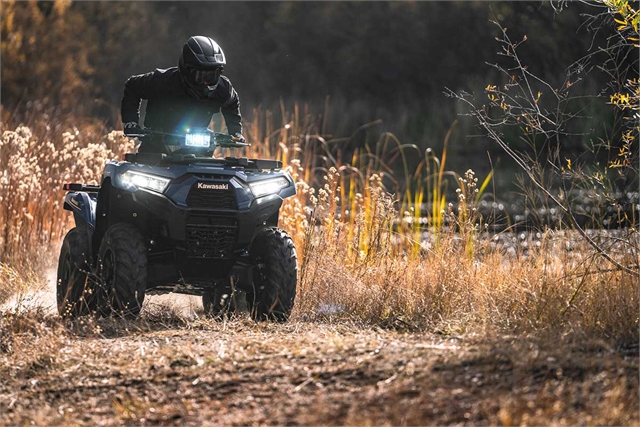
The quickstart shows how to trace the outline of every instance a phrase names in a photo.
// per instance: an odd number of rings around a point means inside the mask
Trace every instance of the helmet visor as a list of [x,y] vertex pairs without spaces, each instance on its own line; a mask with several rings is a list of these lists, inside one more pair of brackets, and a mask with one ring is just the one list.
[[189,74],[189,79],[198,85],[215,86],[219,79],[222,71],[221,67],[213,70],[200,70],[192,68],[188,70]]

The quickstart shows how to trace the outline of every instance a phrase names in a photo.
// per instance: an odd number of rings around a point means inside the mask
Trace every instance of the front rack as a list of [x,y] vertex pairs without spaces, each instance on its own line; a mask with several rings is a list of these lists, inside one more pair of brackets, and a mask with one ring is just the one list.
[[132,163],[136,163],[153,165],[207,163],[233,167],[238,166],[248,169],[259,170],[273,170],[282,168],[282,161],[259,159],[253,159],[242,157],[227,157],[223,158],[203,157],[199,157],[192,154],[172,154],[168,155],[163,153],[129,153],[125,155],[125,161]]

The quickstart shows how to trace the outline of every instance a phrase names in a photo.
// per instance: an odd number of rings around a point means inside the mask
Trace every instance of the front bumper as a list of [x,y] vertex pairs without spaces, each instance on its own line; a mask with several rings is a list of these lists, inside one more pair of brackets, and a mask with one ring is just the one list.
[[229,258],[247,251],[259,226],[278,213],[283,201],[279,195],[270,195],[254,200],[248,208],[243,210],[213,207],[209,208],[192,208],[179,205],[164,195],[143,190],[132,192],[133,205],[145,211],[142,217],[146,217],[147,232],[151,239],[155,237],[166,245],[184,251],[188,258],[215,259]]

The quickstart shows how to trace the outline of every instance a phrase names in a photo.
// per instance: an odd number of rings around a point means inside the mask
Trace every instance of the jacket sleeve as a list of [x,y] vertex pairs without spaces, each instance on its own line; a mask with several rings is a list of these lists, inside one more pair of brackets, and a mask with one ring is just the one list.
[[240,133],[242,134],[242,129],[239,96],[231,84],[228,79],[224,79],[229,83],[229,98],[222,104],[221,109],[229,134]]
[[153,91],[154,72],[144,74],[131,76],[125,83],[124,92],[121,104],[121,115],[123,124],[130,122],[139,122],[139,111],[141,99],[149,99]]

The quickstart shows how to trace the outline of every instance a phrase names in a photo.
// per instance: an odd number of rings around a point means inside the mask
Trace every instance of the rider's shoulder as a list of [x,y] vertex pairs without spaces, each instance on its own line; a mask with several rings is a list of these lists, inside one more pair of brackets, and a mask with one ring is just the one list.
[[221,75],[220,77],[219,86],[221,86],[224,88],[232,88],[232,85],[228,77]]
[[221,76],[218,84],[215,91],[216,97],[223,99],[226,99],[230,97],[234,90],[230,80],[225,76]]
[[164,68],[166,69],[158,68],[157,68],[152,72],[154,77],[161,78],[165,78],[170,79],[179,76],[179,72],[178,67],[171,67],[169,68]]

